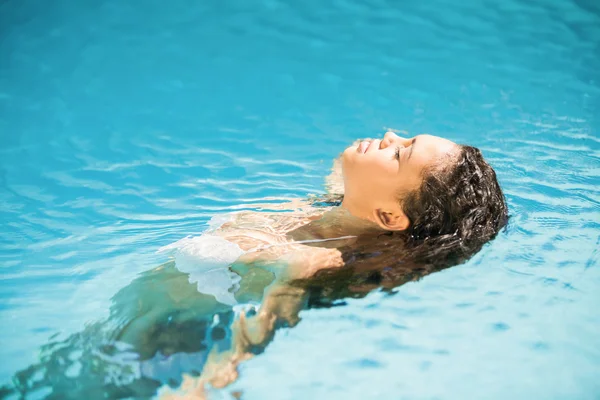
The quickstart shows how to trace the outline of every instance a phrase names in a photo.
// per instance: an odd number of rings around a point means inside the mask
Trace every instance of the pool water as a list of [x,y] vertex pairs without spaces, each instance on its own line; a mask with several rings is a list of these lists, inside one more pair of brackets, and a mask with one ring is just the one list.
[[[432,133],[479,147],[495,168],[510,205],[511,221],[505,232],[467,263],[402,286],[393,297],[378,291],[340,307],[304,310],[298,327],[280,330],[264,353],[241,365],[239,381],[224,390],[210,392],[214,398],[229,398],[232,391],[242,391],[244,399],[344,398],[461,399],[598,399],[600,395],[600,55],[600,6],[596,0],[418,1],[365,0],[305,1],[262,0],[204,1],[62,0],[51,1],[9,0],[0,3],[0,385],[9,399],[14,375],[39,362],[41,347],[75,337],[108,317],[112,297],[142,274],[169,259],[157,250],[186,236],[202,234],[213,215],[248,208],[255,203],[322,193],[324,177],[337,154],[355,138],[382,135],[386,128]],[[27,398],[51,398],[53,389],[47,386],[28,392]],[[87,392],[91,400],[101,392]]]

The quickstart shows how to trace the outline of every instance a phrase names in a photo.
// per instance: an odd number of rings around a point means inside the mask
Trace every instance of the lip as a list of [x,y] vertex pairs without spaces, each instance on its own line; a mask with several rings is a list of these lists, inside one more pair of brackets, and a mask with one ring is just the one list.
[[369,148],[372,143],[372,141],[362,141],[358,146],[357,151],[360,153],[365,154]]

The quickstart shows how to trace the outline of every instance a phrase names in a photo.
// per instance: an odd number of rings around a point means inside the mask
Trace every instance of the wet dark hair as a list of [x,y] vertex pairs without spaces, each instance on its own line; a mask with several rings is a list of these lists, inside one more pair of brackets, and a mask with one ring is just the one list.
[[345,267],[320,271],[313,277],[297,283],[310,289],[309,307],[329,306],[334,302],[347,297],[361,297],[376,288],[391,290],[409,281],[416,280],[426,275],[464,262],[474,255],[489,241],[495,237],[506,224],[508,219],[508,209],[494,170],[484,159],[479,149],[459,144],[457,152],[424,170],[420,187],[415,191],[401,195],[399,201],[410,222],[408,229],[400,232],[390,232],[374,237],[360,238],[358,243],[341,249]]
[[484,159],[479,149],[470,146],[460,145],[458,154],[454,155],[450,162],[435,165],[424,171],[422,183],[419,189],[406,195],[401,201],[402,209],[411,222],[405,233],[408,247],[415,248],[423,247],[419,255],[425,262],[436,263],[460,262],[479,251],[484,244],[493,239],[506,223],[508,218],[508,209],[494,170]]

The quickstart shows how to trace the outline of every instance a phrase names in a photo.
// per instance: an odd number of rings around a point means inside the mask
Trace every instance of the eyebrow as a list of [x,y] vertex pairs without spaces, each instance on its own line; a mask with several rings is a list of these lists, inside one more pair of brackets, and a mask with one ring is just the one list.
[[413,152],[414,146],[416,142],[417,138],[415,138],[412,140],[411,147],[408,157],[407,156],[407,161],[411,159],[410,158]]

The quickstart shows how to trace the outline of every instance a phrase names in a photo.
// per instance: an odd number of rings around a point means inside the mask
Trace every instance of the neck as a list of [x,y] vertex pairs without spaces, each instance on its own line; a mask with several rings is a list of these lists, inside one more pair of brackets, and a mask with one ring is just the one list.
[[351,200],[351,196],[346,195],[343,199],[341,207],[349,212],[353,217],[361,219],[370,221],[370,215],[364,215],[364,211],[360,211],[368,208],[358,202]]

